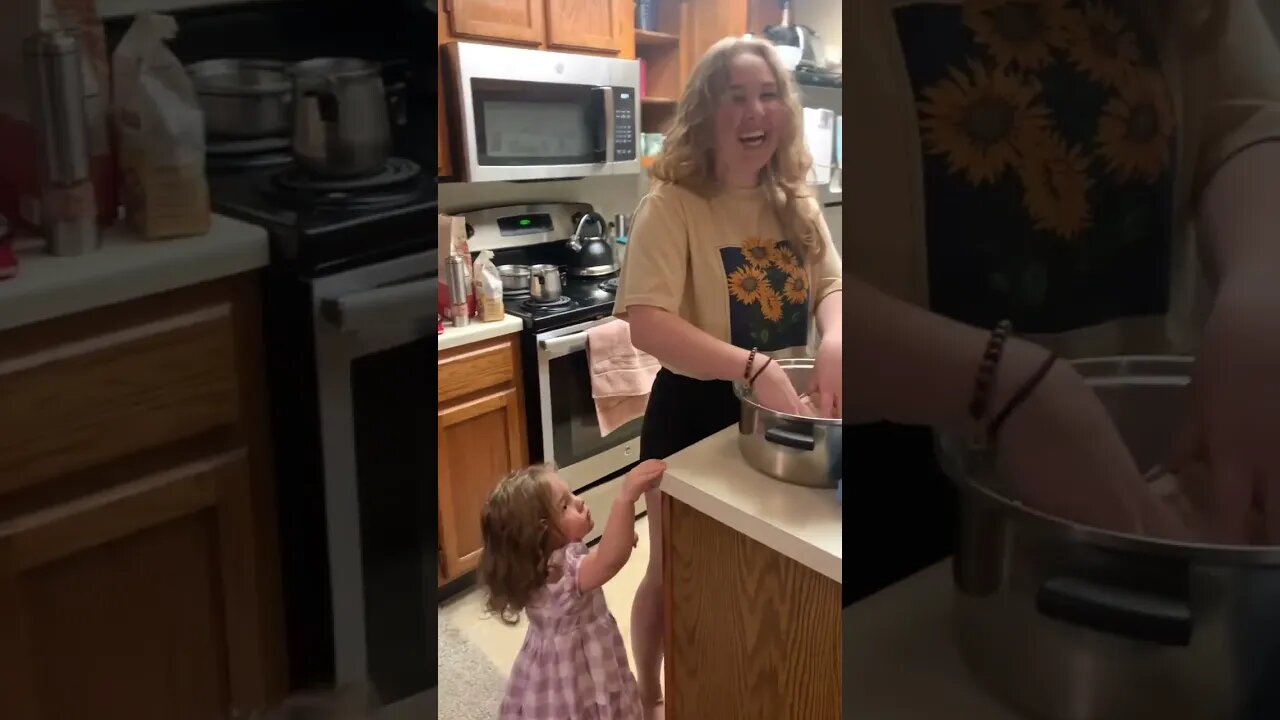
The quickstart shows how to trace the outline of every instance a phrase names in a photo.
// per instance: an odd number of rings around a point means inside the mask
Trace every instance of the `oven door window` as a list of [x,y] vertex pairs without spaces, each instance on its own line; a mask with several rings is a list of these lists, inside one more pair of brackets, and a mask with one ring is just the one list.
[[551,432],[555,463],[563,468],[572,465],[640,435],[642,419],[638,418],[618,428],[605,437],[601,437],[594,399],[592,398],[587,354],[584,350],[548,360],[549,387],[545,389],[550,398],[552,427]]
[[487,79],[472,79],[472,91],[479,165],[499,166],[575,165],[603,162],[605,158],[604,90],[582,85],[518,82]]

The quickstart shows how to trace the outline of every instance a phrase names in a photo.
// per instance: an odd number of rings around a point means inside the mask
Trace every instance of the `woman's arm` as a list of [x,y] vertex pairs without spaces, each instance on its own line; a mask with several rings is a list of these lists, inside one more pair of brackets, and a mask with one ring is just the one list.
[[[851,312],[845,320],[853,341],[844,356],[846,391],[843,398],[846,419],[883,420],[904,424],[926,425],[952,432],[971,432],[972,422],[967,413],[977,373],[990,333],[957,323],[894,298],[861,281],[851,278],[844,289],[844,303]],[[1005,345],[993,394],[992,410],[998,409],[1023,381],[1030,377],[1046,356],[1046,351],[1013,338]],[[1061,365],[1044,381],[1051,386],[1069,380],[1073,372]]]
[[843,296],[842,291],[836,291],[828,294],[820,300],[815,312],[816,321],[819,333],[824,341],[830,338],[841,337],[843,326],[842,302]]
[[675,314],[654,306],[632,305],[627,308],[627,318],[631,326],[631,339],[635,347],[653,356],[664,365],[670,365],[700,379],[709,380],[741,381],[750,352],[719,340]]

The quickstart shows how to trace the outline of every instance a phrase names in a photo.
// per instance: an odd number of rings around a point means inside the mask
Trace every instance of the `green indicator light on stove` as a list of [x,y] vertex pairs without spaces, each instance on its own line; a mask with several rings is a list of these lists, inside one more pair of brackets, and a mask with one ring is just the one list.
[[519,219],[519,225],[523,227],[531,225],[531,220],[527,218]]

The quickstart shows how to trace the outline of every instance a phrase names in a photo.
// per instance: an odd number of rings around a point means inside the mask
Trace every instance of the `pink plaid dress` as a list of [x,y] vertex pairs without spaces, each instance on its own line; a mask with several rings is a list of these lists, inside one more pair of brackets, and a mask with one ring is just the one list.
[[530,624],[524,643],[513,666],[499,714],[499,720],[638,720],[643,717],[637,684],[630,669],[624,643],[615,620],[608,609],[602,588],[580,593],[578,586],[578,569],[589,549],[582,543],[574,543],[557,552],[550,562],[562,568],[559,579],[551,582],[526,611]]

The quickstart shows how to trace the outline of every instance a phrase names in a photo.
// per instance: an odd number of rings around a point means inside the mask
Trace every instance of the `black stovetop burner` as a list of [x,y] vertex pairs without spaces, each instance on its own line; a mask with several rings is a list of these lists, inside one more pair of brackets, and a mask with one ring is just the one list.
[[549,301],[535,300],[531,298],[523,300],[520,304],[526,309],[535,312],[567,309],[573,307],[574,301],[567,296],[563,296],[555,300]]
[[379,176],[339,181],[310,179],[294,166],[238,167],[220,172],[210,165],[209,180],[213,209],[219,213],[266,228],[271,236],[273,262],[293,263],[306,274],[331,271],[412,252],[427,251],[436,248],[437,187],[435,178],[424,174],[417,162],[394,157]]

